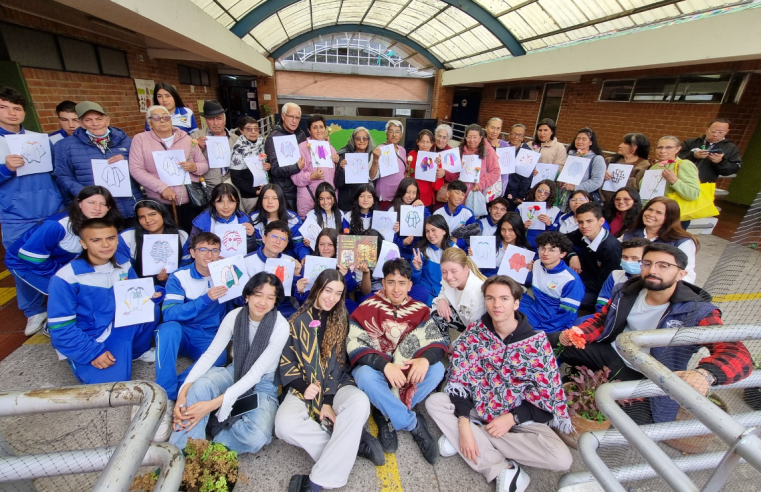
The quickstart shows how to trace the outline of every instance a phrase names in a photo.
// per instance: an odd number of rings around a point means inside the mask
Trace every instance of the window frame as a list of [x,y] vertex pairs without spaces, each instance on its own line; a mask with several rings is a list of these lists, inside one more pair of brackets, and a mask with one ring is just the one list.
[[[202,68],[190,66],[191,65],[177,64],[178,76],[178,80],[180,84],[202,87],[211,87],[211,79],[209,71],[207,68]],[[184,69],[187,70],[188,79],[184,79],[190,81],[184,81],[180,72]],[[194,71],[197,72],[200,83],[194,83]],[[204,73],[205,73],[208,84],[204,84]]]
[[[603,103],[668,104],[739,104],[749,80],[749,72],[736,72],[723,71],[719,72],[713,72],[687,73],[674,76],[666,75],[654,75],[641,77],[608,79],[603,81],[596,102]],[[720,101],[704,101],[682,100],[675,100],[676,92],[683,77],[722,75],[730,74],[730,78]],[[668,78],[675,77],[674,87],[668,100],[634,100],[637,89],[638,82],[650,79]],[[619,100],[601,99],[606,83],[611,82],[620,82],[623,81],[633,81],[632,89],[627,100]],[[743,79],[738,88],[733,101],[728,101],[730,94],[730,88],[737,77],[742,77]]]
[[[529,84],[523,84],[521,85],[512,85],[495,87],[494,94],[494,101],[515,102],[536,102],[540,99],[540,95],[542,91],[541,87],[539,85]],[[521,90],[521,97],[516,99],[512,99],[509,97],[512,91],[516,91]],[[498,97],[498,91],[504,91],[504,97]],[[531,98],[531,93],[534,93],[537,97]]]

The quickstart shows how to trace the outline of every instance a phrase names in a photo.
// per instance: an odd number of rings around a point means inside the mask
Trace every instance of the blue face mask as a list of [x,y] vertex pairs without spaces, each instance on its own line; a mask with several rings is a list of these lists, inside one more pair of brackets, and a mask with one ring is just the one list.
[[641,266],[640,262],[632,261],[627,261],[621,260],[621,267],[627,274],[632,275],[639,275],[641,272]]
[[107,130],[105,134],[100,136],[92,134],[89,130],[86,131],[87,135],[88,135],[94,138],[103,138],[109,136],[110,132],[110,128],[107,128]]

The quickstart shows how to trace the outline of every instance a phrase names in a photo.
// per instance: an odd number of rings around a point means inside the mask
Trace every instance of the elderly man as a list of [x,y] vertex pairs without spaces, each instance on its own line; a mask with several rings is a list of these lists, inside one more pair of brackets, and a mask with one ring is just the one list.
[[[524,177],[516,173],[508,174],[508,182],[503,188],[503,194],[509,204],[509,210],[514,211],[517,207],[526,197],[530,188],[532,177]],[[510,146],[515,147],[516,156],[521,148],[531,150],[531,149],[524,141],[526,133],[526,127],[522,124],[516,124],[511,127],[509,135],[509,142]]]
[[[122,129],[110,126],[110,118],[99,103],[84,101],[76,105],[75,110],[82,126],[76,129],[71,138],[66,138],[55,144],[55,163],[53,172],[62,194],[76,197],[83,187],[95,184],[92,164],[92,160],[107,160],[110,165],[128,158],[131,146],[131,140]],[[134,207],[135,203],[142,199],[142,194],[136,182],[117,169],[103,178],[107,183],[120,182],[125,179],[130,180],[132,196],[115,198],[119,212],[126,219],[134,218]]]
[[716,182],[720,176],[727,176],[735,173],[740,169],[742,162],[741,152],[736,145],[729,141],[726,137],[730,129],[730,121],[723,118],[717,118],[710,123],[706,132],[703,136],[687,140],[682,144],[682,149],[679,153],[679,157],[694,162],[698,169],[700,183],[707,183]]
[[[227,130],[226,125],[226,117],[225,110],[217,100],[205,100],[203,106],[201,116],[205,118],[207,125],[207,129],[197,129],[190,134],[191,138],[196,139],[204,155],[208,159],[206,141],[210,136],[226,137],[231,151],[238,137]],[[203,176],[209,188],[210,189],[223,182],[231,182],[229,171],[229,167],[223,168],[210,168],[208,172]]]
[[301,116],[301,108],[294,103],[287,103],[282,107],[281,118],[281,123],[276,125],[270,133],[265,142],[265,152],[267,156],[267,161],[271,166],[270,173],[272,182],[278,184],[284,190],[289,210],[296,210],[297,187],[290,178],[304,168],[305,162],[301,156],[296,164],[282,167],[279,165],[275,149],[274,137],[291,135],[295,135],[298,143],[300,143],[306,140],[306,135],[299,127]]

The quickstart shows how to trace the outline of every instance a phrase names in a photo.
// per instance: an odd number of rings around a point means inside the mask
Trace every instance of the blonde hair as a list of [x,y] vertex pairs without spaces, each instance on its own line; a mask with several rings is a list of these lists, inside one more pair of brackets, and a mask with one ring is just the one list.
[[463,250],[458,247],[450,247],[443,252],[440,264],[447,262],[453,262],[459,264],[460,266],[469,268],[472,273],[478,278],[484,282],[486,278],[481,272],[475,263]]

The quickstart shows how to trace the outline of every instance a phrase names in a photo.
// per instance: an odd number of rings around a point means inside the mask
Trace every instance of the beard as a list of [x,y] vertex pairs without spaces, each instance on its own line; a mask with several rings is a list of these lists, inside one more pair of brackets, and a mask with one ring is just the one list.
[[661,291],[666,290],[672,287],[676,283],[676,279],[674,279],[669,282],[667,282],[661,279],[657,279],[649,277],[646,277],[644,280],[647,289],[653,291]]

